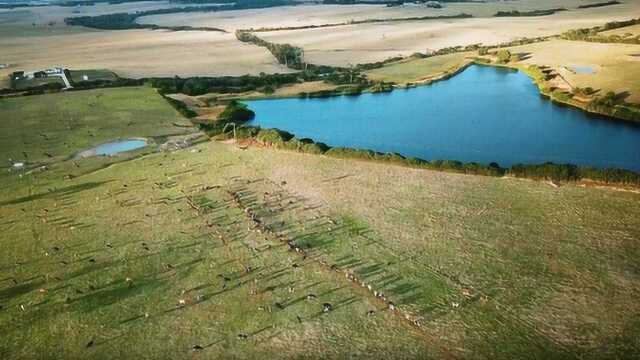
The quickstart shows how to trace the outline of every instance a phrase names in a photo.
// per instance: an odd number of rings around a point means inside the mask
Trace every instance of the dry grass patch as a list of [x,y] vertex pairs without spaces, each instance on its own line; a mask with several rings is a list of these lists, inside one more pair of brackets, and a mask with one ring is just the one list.
[[282,73],[290,71],[277,63],[266,49],[237,41],[233,34],[197,31],[185,31],[181,32],[140,30],[125,30],[121,31],[105,31],[43,37],[30,37],[18,38],[6,37],[0,38],[0,46],[3,50],[1,61],[16,64],[13,68],[0,70],[0,77],[4,77],[16,69],[40,69],[58,65],[73,69],[109,69],[124,77],[175,76],[237,75],[267,73]]
[[[594,43],[577,41],[554,40],[552,41],[510,48],[512,52],[529,54],[528,58],[521,62],[525,64],[545,65],[555,68],[572,86],[585,87],[591,87],[595,89],[600,89],[603,93],[609,91],[630,93],[628,102],[640,102],[640,57],[635,55],[640,54],[640,45]],[[595,72],[591,74],[572,71],[575,66],[589,67]]]
[[71,6],[50,6],[8,9],[0,13],[0,38],[5,36],[10,37],[60,35],[96,31],[88,28],[66,26],[64,19],[68,17],[83,16],[93,16],[114,13],[130,12],[176,7],[176,5],[166,1],[147,1],[143,2],[138,2],[115,4],[100,3],[93,5],[73,7]]
[[445,47],[483,43],[487,45],[511,41],[519,38],[552,35],[558,34],[571,29],[601,25],[610,21],[628,19],[640,10],[640,3],[630,2],[622,5],[601,8],[560,12],[550,16],[513,18],[481,18],[364,24],[327,28],[270,32],[259,34],[266,40],[277,43],[290,43],[304,48],[307,60],[312,63],[345,66],[351,64],[380,61],[395,56],[440,49]]
[[[463,13],[469,14],[475,17],[491,17],[498,11],[508,11],[515,10],[524,11],[557,8],[575,9],[586,2],[578,0],[520,0],[511,2],[459,3],[443,3],[443,9],[429,8],[423,5],[407,4],[402,6],[390,7],[383,5],[353,5],[349,6],[335,5],[312,5],[290,6],[273,8],[230,11],[207,13],[189,13],[146,16],[138,19],[139,23],[167,26],[203,26],[223,28],[229,31],[240,29],[255,28],[294,27],[358,21],[369,19],[379,19],[455,15]],[[624,4],[617,7],[606,7],[596,10],[599,14],[617,13],[630,9],[630,5]],[[592,10],[580,10],[579,14],[592,14],[597,12]]]

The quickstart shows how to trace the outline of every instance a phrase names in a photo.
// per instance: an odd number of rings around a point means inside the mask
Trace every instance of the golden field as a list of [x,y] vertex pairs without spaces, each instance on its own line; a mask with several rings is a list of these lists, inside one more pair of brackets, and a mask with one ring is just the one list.
[[[608,21],[627,19],[640,12],[640,2],[628,1],[620,5],[578,10],[577,6],[586,2],[574,0],[528,1],[502,3],[453,3],[440,10],[413,5],[388,8],[376,5],[340,6],[307,5],[208,13],[183,13],[142,17],[138,22],[168,25],[209,26],[223,28],[230,33],[201,32],[197,31],[181,32],[134,30],[106,31],[64,26],[64,17],[136,11],[178,6],[167,2],[151,2],[73,7],[41,7],[16,9],[0,12],[0,62],[14,65],[0,71],[2,78],[14,70],[30,70],[55,66],[74,68],[106,68],[128,77],[163,76],[230,75],[287,72],[265,49],[241,43],[234,38],[233,30],[244,28],[319,25],[377,18],[402,18],[420,16],[454,15],[464,12],[477,17],[472,19],[409,21],[341,26],[326,28],[259,33],[262,38],[277,43],[290,43],[304,48],[307,61],[319,64],[346,66],[352,64],[379,61],[391,57],[453,46],[477,43],[494,44],[518,38],[556,34],[569,29],[599,25]],[[564,7],[572,10],[550,16],[518,18],[490,18],[498,10],[517,10],[546,9]],[[6,78],[0,85],[6,85]]]

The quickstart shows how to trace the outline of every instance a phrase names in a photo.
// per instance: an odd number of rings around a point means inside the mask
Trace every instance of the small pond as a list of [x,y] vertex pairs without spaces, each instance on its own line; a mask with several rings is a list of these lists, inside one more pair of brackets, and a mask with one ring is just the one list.
[[99,145],[91,149],[84,151],[79,154],[80,157],[86,157],[99,155],[106,156],[112,156],[117,154],[134,150],[147,146],[147,142],[143,139],[126,139],[107,143]]
[[572,66],[571,68],[575,73],[580,74],[595,74],[596,71],[591,67],[589,66],[582,66],[578,65],[576,66]]
[[548,161],[592,166],[601,168],[614,167],[640,171],[640,125],[591,115],[580,110],[557,105],[540,96],[537,88],[525,74],[515,71],[474,65],[451,79],[424,86],[382,94],[306,99],[298,98],[250,101],[246,102],[257,115],[248,125],[286,130],[301,138],[307,137],[332,146],[341,146],[395,153],[429,160],[444,159],[484,163],[498,162],[501,166],[510,166],[517,163],[542,163]]

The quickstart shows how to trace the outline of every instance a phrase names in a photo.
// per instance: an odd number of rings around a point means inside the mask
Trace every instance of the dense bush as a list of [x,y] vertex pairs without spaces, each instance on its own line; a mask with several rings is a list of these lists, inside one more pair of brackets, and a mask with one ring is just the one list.
[[640,121],[640,107],[637,105],[625,102],[624,98],[624,94],[617,94],[613,92],[608,92],[603,96],[597,97],[587,105],[587,110],[631,121]]
[[546,164],[528,165],[514,165],[508,172],[509,174],[517,177],[535,179],[542,179],[558,181],[576,181],[586,179],[611,184],[617,184],[640,185],[640,173],[622,169],[597,169],[590,167],[581,167],[570,164],[564,164],[544,163]]
[[149,78],[148,80],[152,86],[156,88],[162,93],[182,93],[193,96],[209,93],[233,93],[251,91],[268,86],[277,87],[288,84],[296,83],[308,79],[308,74],[304,73],[293,73],[291,74],[262,74],[259,76],[250,76],[248,75],[236,77],[231,76],[213,77],[204,77],[182,78],[178,77],[170,78]]
[[221,121],[239,123],[245,122],[250,120],[256,115],[252,110],[248,109],[247,105],[238,102],[233,99],[226,107],[224,111],[218,116],[218,121]]
[[305,66],[302,49],[288,44],[278,44],[269,42],[260,38],[249,31],[237,30],[235,34],[237,39],[243,42],[247,42],[259,46],[267,48],[278,61],[279,63],[291,68],[300,70],[306,67]]
[[592,180],[611,184],[615,183],[619,184],[640,185],[640,174],[629,170],[608,168],[606,169],[597,169],[590,167],[580,167],[579,172],[580,178]]
[[500,49],[502,50],[497,51],[496,55],[498,63],[508,63],[510,60],[512,56],[509,50],[504,49]]
[[260,129],[256,137],[256,140],[266,144],[277,145],[275,146],[282,145],[294,137],[294,136],[288,132],[276,129]]
[[578,168],[577,166],[569,164],[556,164],[549,162],[537,165],[531,165],[517,164],[512,166],[508,173],[516,177],[536,179],[545,179],[559,181],[575,181],[580,179]]
[[81,81],[76,81],[72,82],[73,90],[81,90],[101,88],[115,87],[138,86],[143,85],[145,81],[142,79],[136,79],[122,78],[118,77],[117,79],[111,80],[101,79],[103,80]]

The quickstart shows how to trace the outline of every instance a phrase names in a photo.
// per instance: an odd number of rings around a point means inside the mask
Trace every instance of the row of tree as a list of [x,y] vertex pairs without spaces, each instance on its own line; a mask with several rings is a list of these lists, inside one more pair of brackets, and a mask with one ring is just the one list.
[[599,113],[626,120],[640,122],[640,106],[625,102],[625,94],[623,93],[617,94],[611,91],[602,96],[597,97],[587,105],[587,110]]
[[290,45],[291,44],[278,44],[266,41],[260,38],[249,31],[237,30],[235,34],[237,39],[243,42],[251,43],[255,45],[267,48],[280,64],[282,64],[293,69],[302,70],[306,68],[306,65],[304,59],[304,52],[302,48]]
[[640,24],[640,18],[623,21],[615,21],[604,24],[606,25],[589,28],[576,29],[567,31],[561,34],[561,38],[568,40],[572,40],[607,43],[617,43],[640,44],[640,34],[633,36],[633,34],[629,34],[625,36],[615,35],[607,35],[601,34],[602,32]]
[[557,12],[564,11],[568,10],[565,8],[554,8],[552,9],[540,10],[520,11],[516,10],[508,11],[499,11],[493,16],[498,17],[525,17],[544,16],[551,15]]
[[[136,19],[143,16],[193,12],[210,12],[272,7],[294,4],[292,0],[238,0],[231,2],[218,2],[214,5],[200,6],[193,6],[156,9],[131,13],[117,13],[92,16],[85,16],[65,18],[65,23],[69,25],[75,25],[107,30],[138,29],[144,28],[153,29],[188,30],[202,30],[225,31],[217,28],[194,28],[186,26],[172,27],[160,26],[152,24],[140,24],[136,23]],[[185,0],[179,2],[189,2]]]
[[203,77],[182,78],[178,77],[170,78],[151,78],[147,79],[152,86],[156,88],[162,93],[166,94],[171,93],[182,93],[193,96],[209,93],[232,93],[252,91],[268,86],[276,88],[283,85],[314,79],[305,77],[306,73],[276,74],[262,74],[258,76],[253,76],[249,75],[241,76]]
[[462,13],[455,15],[423,16],[417,17],[389,18],[373,18],[358,20],[351,20],[343,22],[334,23],[314,24],[295,26],[265,27],[244,29],[243,31],[250,32],[267,32],[289,30],[297,30],[312,29],[330,27],[353,25],[371,23],[395,22],[414,21],[436,20],[457,19],[470,18],[474,16]]
[[[436,160],[428,161],[416,158],[408,158],[396,153],[382,153],[369,150],[340,147],[330,147],[323,143],[315,143],[310,139],[300,139],[288,132],[276,129],[262,129],[255,127],[243,126],[238,128],[237,134],[238,138],[252,138],[259,142],[282,149],[308,153],[321,154],[332,157],[386,162],[410,167],[488,176],[510,176],[533,179],[572,182],[583,180],[591,180],[607,184],[640,185],[640,174],[629,170],[609,168],[605,169],[599,169],[568,164],[555,164],[550,162],[542,164],[520,164],[514,165],[510,168],[502,168],[496,162],[485,165],[473,162],[465,163],[453,160]],[[209,130],[211,135],[226,137],[231,136],[231,133],[222,133],[223,127],[219,126],[213,127],[204,125],[205,129]]]

